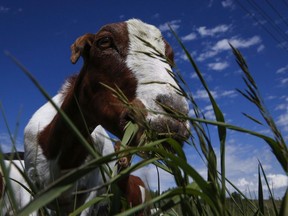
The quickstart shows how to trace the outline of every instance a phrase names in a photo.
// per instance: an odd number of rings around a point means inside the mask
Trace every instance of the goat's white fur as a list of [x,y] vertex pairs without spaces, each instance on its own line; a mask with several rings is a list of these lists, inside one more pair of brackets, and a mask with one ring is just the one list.
[[139,186],[139,187],[141,194],[141,199],[142,203],[144,203],[146,198],[146,188],[142,187],[144,186]]
[[[18,208],[22,209],[20,208],[26,205],[30,202],[32,198],[29,191],[25,190],[23,186],[29,188],[25,180],[19,170],[24,171],[24,161],[22,160],[15,160],[12,162],[8,160],[4,160],[5,166],[7,169],[10,180],[11,187],[13,191],[13,195],[15,198],[16,203]],[[2,204],[2,208],[0,212],[0,215],[14,215],[15,212],[12,208],[7,190],[5,188],[1,206]],[[31,215],[36,215],[35,213]],[[21,184],[17,183],[20,182]]]
[[[49,102],[45,104],[33,115],[25,129],[24,136],[25,142],[25,169],[32,183],[36,183],[42,188],[46,187],[50,183],[61,176],[61,173],[57,164],[57,160],[47,160],[43,154],[43,152],[38,142],[37,138],[38,134],[42,131],[53,118],[57,112],[55,108]],[[109,154],[114,152],[114,148],[112,143],[108,135],[104,129],[99,125],[92,133],[91,135],[94,142],[94,145],[100,154],[105,155]],[[68,192],[64,194],[68,200],[70,195],[78,189],[84,188],[88,189],[90,188],[94,188],[103,184],[103,180],[98,168],[97,168],[91,172],[80,179],[76,182],[74,188]],[[63,101],[63,93],[68,85],[64,83],[64,91],[62,91],[58,94],[52,99],[59,108]],[[92,191],[87,194],[86,202],[96,197],[100,194],[104,192],[102,189],[97,191]],[[82,216],[86,215],[90,215],[93,209],[87,209],[81,213]]]
[[[137,19],[132,19],[127,21],[128,34],[130,43],[129,44],[128,53],[126,63],[138,81],[136,96],[145,106],[148,109],[155,112],[148,112],[147,121],[148,123],[151,119],[153,121],[162,115],[154,113],[163,112],[160,106],[155,101],[157,96],[165,94],[181,101],[183,105],[186,105],[186,109],[188,109],[188,104],[183,96],[178,95],[176,90],[180,91],[178,85],[175,81],[171,72],[172,70],[166,59],[152,54],[157,52],[165,56],[165,44],[159,29],[152,25],[147,24]],[[151,47],[146,45],[143,41],[150,42]],[[152,59],[149,55],[153,55]]]

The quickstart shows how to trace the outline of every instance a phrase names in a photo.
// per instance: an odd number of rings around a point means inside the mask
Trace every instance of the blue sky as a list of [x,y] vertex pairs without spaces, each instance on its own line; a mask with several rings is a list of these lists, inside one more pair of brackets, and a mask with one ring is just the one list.
[[[229,41],[242,52],[257,83],[268,108],[282,132],[287,143],[288,137],[288,30],[288,0],[273,1],[272,5],[263,0],[261,4],[252,4],[248,1],[230,0],[213,0],[175,1],[169,0],[153,1],[149,0],[141,1],[107,1],[35,1],[5,0],[0,2],[0,24],[1,28],[0,45],[0,100],[4,109],[8,123],[13,133],[17,130],[17,145],[21,150],[23,141],[23,130],[32,114],[45,102],[43,97],[19,69],[8,57],[4,55],[4,51],[8,51],[20,60],[33,74],[50,95],[54,95],[68,76],[79,71],[81,64],[74,65],[70,64],[70,46],[78,36],[88,32],[97,32],[102,25],[114,22],[124,21],[130,18],[138,18],[159,28],[174,50],[176,63],[190,87],[193,95],[201,107],[208,119],[213,117],[212,108],[190,64],[169,30],[167,23],[175,30],[195,59],[200,69],[204,75],[213,94],[224,114],[227,122],[269,135],[268,127],[259,126],[244,117],[241,113],[245,112],[255,117],[260,118],[257,110],[235,91],[236,88],[244,89],[241,73],[235,61],[228,44]],[[228,177],[243,191],[253,191],[257,186],[257,159],[261,160],[269,180],[279,198],[287,185],[287,178],[271,153],[269,147],[262,141],[249,136],[229,131],[227,139],[227,169]],[[185,147],[190,163],[205,176],[205,167],[193,149]],[[0,143],[4,151],[9,151],[11,143],[2,116],[0,122]],[[153,189],[153,167],[148,167],[138,174],[146,178]],[[161,181],[163,191],[171,185],[171,176],[163,172]],[[211,127],[211,134],[212,138],[216,136],[216,131]],[[219,144],[215,142],[215,151],[219,153]]]

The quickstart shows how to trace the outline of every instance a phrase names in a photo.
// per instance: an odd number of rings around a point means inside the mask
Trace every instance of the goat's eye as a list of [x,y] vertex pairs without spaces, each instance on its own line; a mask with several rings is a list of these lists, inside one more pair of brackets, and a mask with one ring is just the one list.
[[113,44],[112,39],[111,37],[106,37],[99,39],[97,43],[97,46],[100,48],[104,49],[112,47]]

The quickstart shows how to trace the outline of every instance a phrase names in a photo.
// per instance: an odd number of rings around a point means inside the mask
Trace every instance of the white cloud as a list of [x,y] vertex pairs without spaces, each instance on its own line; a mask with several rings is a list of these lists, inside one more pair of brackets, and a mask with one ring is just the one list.
[[277,125],[281,127],[284,130],[282,131],[288,132],[288,109],[286,105],[286,112],[285,112],[278,116],[277,121],[276,120]]
[[[226,161],[225,165],[226,171],[226,177],[249,198],[251,193],[252,195],[257,194],[258,186],[258,159],[260,159],[268,180],[269,185],[275,194],[275,198],[282,197],[288,182],[288,177],[280,171],[277,171],[280,166],[275,159],[269,148],[266,146],[257,147],[252,139],[250,143],[245,142],[241,142],[236,138],[228,138],[226,145]],[[158,178],[157,171],[154,165],[149,165],[142,168],[132,174],[139,176],[151,190],[158,190]],[[184,148],[189,164],[194,167],[201,176],[206,179],[207,177],[207,169],[200,159],[198,154],[197,154],[190,145],[188,149]],[[160,169],[159,168],[160,192],[176,186],[174,177],[170,174]],[[268,198],[268,190],[262,175],[262,181],[265,198]],[[215,148],[215,152],[217,156],[218,169],[219,169],[220,159],[220,152],[219,148]],[[209,106],[204,107],[203,111],[211,111],[213,106],[209,105]],[[227,183],[227,186],[232,193],[235,189]]]
[[[211,81],[212,79],[212,78],[209,74],[205,73],[201,73],[203,77],[204,77],[206,81]],[[192,74],[191,72],[189,77],[192,79],[198,79],[198,74],[197,76],[196,72],[192,72]]]
[[223,33],[229,30],[230,26],[223,24],[210,29],[206,29],[208,28],[204,26],[199,27],[197,30],[199,34],[203,37],[208,36],[213,36],[219,33]]
[[265,99],[269,100],[273,100],[277,98],[278,97],[274,95],[270,95],[265,98]]
[[282,133],[283,137],[285,141],[288,141],[288,96],[284,95],[280,97],[275,97],[275,99],[279,99],[281,101],[277,103],[275,102],[274,101],[275,106],[274,110],[277,111],[278,116],[274,119],[276,119],[276,124],[279,128]]
[[[260,149],[262,150],[256,149],[260,151],[258,152],[254,152],[255,148],[251,145],[247,143],[243,144],[230,143],[226,145],[226,169],[229,170],[229,171],[231,178],[238,177],[242,175],[250,175],[256,172],[257,172],[258,160],[256,158],[260,156],[261,152],[262,154],[268,150]],[[241,166],[238,165],[241,164]]]
[[159,13],[155,13],[152,17],[154,19],[156,19],[160,17],[160,14]]
[[278,104],[275,109],[276,110],[286,110],[288,105],[284,103],[280,104]]
[[236,38],[227,39],[223,39],[217,42],[212,49],[216,51],[219,51],[230,50],[231,48],[229,44],[229,43],[233,45],[235,47],[239,49],[240,48],[248,48],[254,45],[261,43],[261,38],[258,36],[254,36],[248,39]]
[[[282,174],[266,174],[267,180],[268,178],[268,183],[270,188],[275,195],[274,199],[275,198],[282,198],[284,192],[288,185],[288,178],[286,175]],[[258,190],[258,174],[255,173],[255,174],[250,177],[249,176],[241,177],[234,182],[238,189],[245,193],[246,190],[246,195],[247,197],[251,196],[247,194],[257,194]],[[262,176],[261,180],[265,198],[267,198],[270,196],[268,192],[268,188],[266,184],[265,180]]]
[[230,50],[231,48],[229,44],[229,43],[233,45],[236,48],[249,48],[252,46],[254,46],[260,44],[262,40],[261,39],[259,36],[253,36],[253,37],[246,39],[235,37],[230,38],[232,39],[223,39],[218,41],[210,48],[205,52],[200,54],[197,58],[198,61],[203,61],[207,59],[215,56],[220,53],[224,51]]
[[208,7],[212,7],[213,5],[214,0],[209,0]]
[[12,146],[11,142],[12,143],[10,138],[8,134],[4,133],[1,133],[0,136],[0,145],[3,152],[9,152],[12,150]]
[[242,188],[242,190],[247,188],[254,188],[255,186],[253,182],[249,181],[245,178],[240,178],[236,183],[237,186],[238,184],[238,188]]
[[234,4],[233,0],[225,0],[221,2],[222,7],[227,8],[234,9],[235,8],[235,4]]
[[182,41],[191,41],[196,39],[197,37],[198,36],[194,33],[191,33],[187,35],[182,37],[182,39],[181,37]]
[[221,71],[225,69],[229,66],[228,62],[216,62],[214,63],[210,63],[208,64],[208,68],[216,71]]
[[[212,90],[214,91],[210,91],[214,99],[227,98],[227,97],[232,98],[236,97],[237,95],[235,91],[236,90]],[[206,90],[197,90],[196,93],[193,94],[193,96],[195,99],[204,100],[208,100],[209,98],[208,94],[207,94]]]
[[[158,176],[157,171],[155,166],[150,164],[150,165],[147,166],[137,170],[133,174],[140,177],[145,183],[147,187],[155,191],[156,190],[158,189]],[[161,192],[166,190],[169,188],[174,187],[176,186],[174,178],[171,174],[167,172],[162,170],[163,169],[158,168],[159,173],[160,189]]]
[[[5,133],[1,133],[0,136],[0,142],[1,150],[4,152],[11,152],[13,149],[13,145],[10,137],[9,134]],[[16,148],[21,151],[23,151],[23,146],[20,146],[20,143],[22,143],[19,138],[18,140],[17,137],[15,141],[14,141],[16,145]]]
[[288,78],[284,78],[282,79],[281,80],[281,84],[283,85],[287,83],[288,83]]
[[218,53],[217,51],[213,50],[208,50],[208,51],[201,53],[197,58],[198,61],[203,61],[211,57],[213,57],[217,55]]
[[[243,192],[250,192],[246,194],[249,198],[249,193],[253,193],[257,194],[258,186],[258,160],[259,158],[266,174],[270,188],[274,188],[273,189],[275,193],[275,197],[282,197],[284,192],[283,188],[287,187],[288,180],[287,176],[277,171],[282,169],[275,159],[269,148],[267,146],[263,147],[256,147],[252,140],[251,144],[246,142],[241,144],[239,141],[235,142],[228,142],[226,146],[226,159],[225,163],[226,167],[226,173],[229,180],[239,189]],[[268,198],[268,189],[266,185],[262,175],[262,180],[263,188],[265,197]],[[235,191],[232,187],[227,184],[231,191]],[[219,150],[217,150],[217,157],[219,160]],[[218,159],[218,164],[220,162]]]
[[0,13],[5,13],[9,12],[10,8],[4,6],[0,6]]
[[206,106],[205,106],[203,110],[206,111],[213,110],[213,106],[212,105],[208,105]]
[[206,119],[215,120],[215,114],[213,108],[213,106],[211,105],[207,105],[209,106],[204,107],[204,110],[203,108],[204,115]]
[[235,91],[233,90],[225,90],[227,91],[223,91],[221,94],[221,96],[226,97],[236,97],[237,95]]
[[288,72],[288,64],[285,66],[280,68],[275,72],[278,74],[280,74]]
[[165,32],[170,31],[169,24],[171,28],[175,31],[177,31],[180,27],[181,20],[173,20],[168,22],[167,22],[163,24],[159,25],[159,27],[158,27],[161,32]]
[[262,43],[257,49],[257,51],[258,53],[264,50],[265,48],[265,47]]
[[284,187],[287,187],[288,185],[288,177],[286,175],[280,174],[268,174],[267,177],[269,185],[272,189],[276,189]]
[[3,13],[1,14],[7,13],[14,12],[15,14],[23,12],[23,8],[16,8],[18,9],[14,8],[9,8],[5,6],[1,5],[0,6],[0,14]]
[[[225,162],[226,176],[233,184],[249,198],[256,198],[250,196],[258,193],[258,160],[260,159],[269,183],[270,188],[273,189],[276,198],[282,197],[284,193],[287,186],[287,178],[285,174],[283,174],[281,167],[277,162],[270,149],[266,146],[255,146],[254,140],[248,139],[252,142],[242,141],[237,138],[227,137],[226,147]],[[195,167],[197,171],[202,173],[205,179],[205,171],[207,174],[207,168],[205,168],[205,165],[197,165],[193,167]],[[261,174],[264,193],[265,198],[269,198],[268,190],[262,175]],[[214,148],[217,158],[218,170],[220,170],[220,152],[219,148]],[[236,190],[227,182],[227,188],[232,192]],[[190,163],[195,164],[193,157]],[[209,110],[209,105],[203,109]]]
[[[193,94],[193,97],[196,99],[204,100],[208,100],[209,98],[208,94],[207,94],[206,90],[197,90],[195,94]],[[217,93],[215,91],[211,91],[211,95],[212,94],[214,98],[217,98]]]
[[197,76],[196,72],[194,72],[190,74],[190,78],[193,79],[197,79],[198,78],[198,74]]
[[[204,115],[206,119],[213,120],[215,120],[215,115],[213,110],[213,106],[211,105],[209,105],[207,106],[202,109],[201,110],[201,111]],[[189,116],[195,117],[196,115],[193,109],[190,109],[189,114]]]
[[[211,92],[211,93],[215,100],[216,99],[217,99],[225,97],[228,98],[226,97],[232,98],[237,96],[236,92],[233,90],[214,90],[209,92]],[[207,94],[206,90],[197,90],[196,93],[193,94],[193,96],[195,99],[204,100],[208,100],[209,98],[208,94]]]

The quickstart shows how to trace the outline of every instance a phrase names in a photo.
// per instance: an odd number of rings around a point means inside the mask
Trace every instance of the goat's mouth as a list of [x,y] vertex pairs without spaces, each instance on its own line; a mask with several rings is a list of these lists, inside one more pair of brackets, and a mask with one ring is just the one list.
[[[190,129],[189,124],[185,116],[186,110],[182,108],[181,112],[178,111],[179,109],[172,108],[162,104],[160,100],[159,102],[158,106],[161,107],[162,113],[161,111],[153,112],[148,111],[144,105],[140,100],[137,99],[130,103],[131,106],[130,109],[126,109],[121,113],[120,118],[120,128],[122,129],[123,133],[128,122],[132,122],[137,124],[139,128],[132,141],[131,146],[137,146],[142,145],[148,141],[153,141],[167,138],[171,138],[177,141],[182,147],[184,142],[188,139],[191,134],[189,130]],[[163,147],[169,151],[174,152],[173,149],[168,142],[163,142]],[[142,140],[144,132],[145,133],[144,140]]]
[[[181,146],[182,147],[185,141],[189,138],[190,134],[189,127],[187,121],[184,121],[167,116],[161,116],[156,119],[158,120],[151,121],[149,125],[150,129],[152,132],[152,134],[156,135],[154,139],[160,139],[171,138],[178,142]],[[173,148],[170,144],[169,142],[163,142],[162,144],[165,149],[171,152],[174,152]]]
[[[133,146],[137,146],[145,144],[146,142],[158,140],[167,138],[171,138],[178,142],[182,147],[185,141],[189,138],[190,134],[189,127],[189,123],[185,120],[177,119],[169,116],[161,115],[154,116],[154,119],[149,119],[146,115],[146,119],[143,115],[141,120],[131,117],[131,113],[127,114],[127,112],[123,117],[121,121],[123,126],[127,124],[128,122],[132,122],[138,124],[138,131],[134,137],[131,141]],[[171,147],[170,143],[164,141],[162,144],[165,149],[171,152],[174,152],[173,147]],[[143,135],[145,132],[144,141],[143,139]]]

